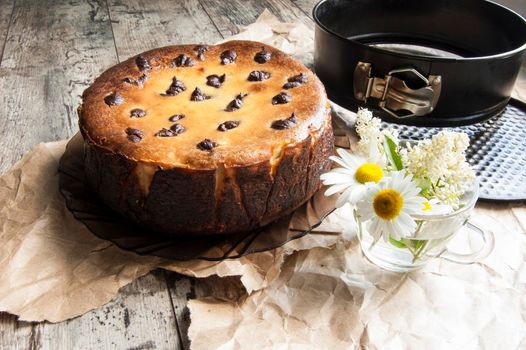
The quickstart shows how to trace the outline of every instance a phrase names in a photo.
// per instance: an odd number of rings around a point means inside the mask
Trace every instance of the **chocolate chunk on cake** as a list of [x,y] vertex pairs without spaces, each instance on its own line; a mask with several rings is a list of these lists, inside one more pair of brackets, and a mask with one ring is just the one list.
[[322,84],[311,71],[287,54],[261,43],[246,41],[232,41],[217,45],[184,45],[164,47],[140,54],[107,70],[84,92],[82,104],[79,108],[79,125],[85,144],[85,170],[90,186],[108,206],[128,219],[151,229],[172,235],[189,234],[201,235],[234,233],[258,228],[290,213],[311,197],[320,186],[319,175],[330,168],[329,157],[333,150],[333,138],[327,98]]

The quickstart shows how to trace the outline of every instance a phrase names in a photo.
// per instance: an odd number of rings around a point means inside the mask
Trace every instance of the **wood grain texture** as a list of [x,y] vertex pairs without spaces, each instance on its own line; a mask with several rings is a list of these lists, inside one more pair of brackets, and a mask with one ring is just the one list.
[[11,315],[4,313],[0,313],[0,349],[29,349],[30,347],[34,327],[35,323],[25,322],[18,322],[16,316]]
[[1,62],[5,45],[5,40],[7,36],[12,13],[13,12],[14,0],[0,0],[0,65]]
[[109,0],[108,4],[118,55],[121,61],[144,51],[163,46],[186,43],[214,43],[222,38],[200,3],[196,0],[171,1],[167,0],[152,1],[148,2],[137,0],[124,1],[114,0]]
[[177,331],[176,320],[172,311],[169,294],[163,272],[158,270],[139,279],[123,288],[113,301],[102,307],[87,313],[77,318],[58,324],[18,322],[15,317],[4,313],[0,314],[0,349],[181,349]]
[[171,298],[173,311],[177,320],[177,325],[183,349],[190,349],[190,341],[188,337],[188,330],[190,323],[190,317],[189,310],[187,306],[187,301],[190,299],[196,298],[196,283],[199,287],[199,281],[198,279],[186,277],[175,273],[166,271],[166,277],[168,284],[168,288]]
[[77,123],[76,108],[80,100],[79,96],[95,76],[99,74],[103,68],[116,63],[116,59],[109,20],[104,3],[100,1],[40,1],[20,0],[16,2],[12,17],[0,70],[0,91],[4,92],[0,98],[0,126],[3,136],[0,140],[0,172],[5,170],[37,143],[66,138],[78,131]]
[[305,13],[291,2],[286,0],[233,0],[229,1],[217,0],[200,0],[203,6],[223,37],[227,37],[234,34],[238,33],[240,27],[245,26],[255,21],[260,14],[266,9],[276,16],[282,21],[289,22],[300,21],[306,24],[307,26],[312,27],[313,23]]
[[314,7],[320,0],[291,0],[294,4],[300,8],[305,14],[311,18],[312,18],[312,11]]
[[[95,1],[40,1],[18,0],[14,9],[8,32],[3,59],[0,68],[0,127],[2,131],[0,161],[0,171],[7,169],[24,153],[39,142],[61,139],[72,135],[78,130],[76,110],[82,92],[98,74],[118,61],[113,38],[107,4],[103,0]],[[108,305],[72,320],[58,324],[17,322],[15,317],[3,314],[0,320],[0,348],[62,349],[125,348],[147,349],[156,348],[179,349],[179,339],[164,276],[149,275],[128,286]]]
[[109,303],[101,308],[94,310],[75,319],[59,324],[40,323],[35,325],[33,333],[39,335],[33,340],[39,349],[150,349],[181,349],[174,316],[172,310],[163,272],[158,270],[145,276],[122,288],[118,295]]
[[522,202],[522,205],[517,205],[511,206],[511,211],[513,215],[516,219],[520,226],[522,230],[521,229],[522,234],[526,234],[526,202]]

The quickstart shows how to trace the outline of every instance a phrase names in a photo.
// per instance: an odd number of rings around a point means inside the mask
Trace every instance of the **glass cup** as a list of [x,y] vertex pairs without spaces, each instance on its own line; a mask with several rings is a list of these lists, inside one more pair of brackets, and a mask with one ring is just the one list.
[[[474,181],[470,189],[460,199],[460,208],[450,213],[431,215],[421,215],[413,217],[417,223],[417,228],[409,237],[396,240],[391,237],[387,242],[382,238],[376,241],[368,232],[366,223],[361,222],[355,214],[355,219],[357,223],[358,236],[362,251],[367,258],[376,265],[387,270],[398,272],[406,272],[420,268],[433,258],[441,257],[454,262],[465,264],[477,262],[484,258],[492,251],[494,244],[494,238],[492,233],[484,230],[469,221],[470,216],[478,198],[478,182]],[[458,234],[477,235],[484,242],[478,250],[467,253],[460,253],[449,250],[447,246],[453,237]]]

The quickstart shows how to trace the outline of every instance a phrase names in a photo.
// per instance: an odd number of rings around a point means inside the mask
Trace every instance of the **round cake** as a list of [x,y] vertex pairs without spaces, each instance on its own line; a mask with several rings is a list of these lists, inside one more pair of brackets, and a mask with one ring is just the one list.
[[267,224],[291,212],[311,197],[320,187],[319,175],[330,168],[329,157],[333,150],[333,138],[328,102],[323,85],[311,71],[290,56],[265,44],[248,41],[232,41],[217,45],[185,45],[164,47],[143,53],[105,71],[83,94],[83,101],[79,109],[79,123],[85,146],[85,169],[88,182],[104,203],[127,218],[151,229],[173,235],[188,234],[224,234],[250,230]]

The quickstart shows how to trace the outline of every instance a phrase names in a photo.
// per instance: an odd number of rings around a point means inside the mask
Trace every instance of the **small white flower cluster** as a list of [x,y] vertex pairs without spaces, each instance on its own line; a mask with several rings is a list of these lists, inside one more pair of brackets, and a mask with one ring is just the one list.
[[391,138],[394,142],[398,144],[398,131],[394,129],[390,128],[383,130],[381,128],[381,120],[373,116],[372,111],[362,108],[358,110],[355,125],[356,131],[360,137],[357,150],[361,155],[367,155],[370,151],[371,145],[377,145],[381,153],[384,136]]
[[436,197],[443,203],[458,207],[459,203],[459,198],[466,190],[469,185],[469,181],[475,177],[473,170],[466,161],[465,152],[469,144],[468,136],[464,133],[460,133],[449,131],[441,131],[430,139],[423,140],[413,146],[410,145],[406,148],[402,148],[400,152],[404,165],[408,171],[418,178],[423,179],[427,179],[430,183],[427,195]]

